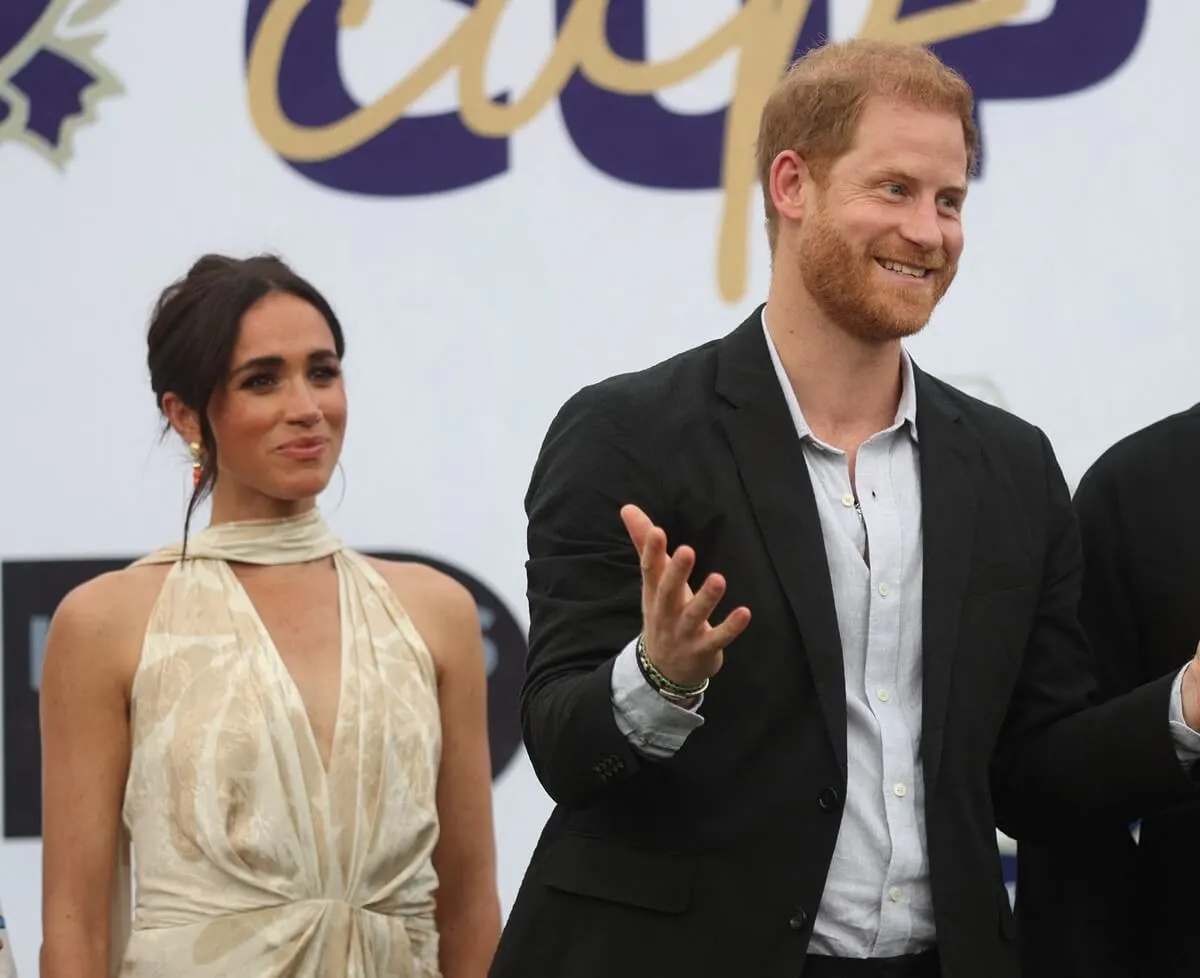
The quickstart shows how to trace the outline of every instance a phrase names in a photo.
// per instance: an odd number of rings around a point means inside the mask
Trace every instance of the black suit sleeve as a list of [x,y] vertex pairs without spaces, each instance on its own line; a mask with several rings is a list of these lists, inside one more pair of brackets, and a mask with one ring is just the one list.
[[639,774],[649,762],[635,753],[615,723],[611,694],[611,671],[617,654],[642,630],[641,576],[638,556],[619,515],[623,504],[635,503],[661,525],[661,504],[645,432],[632,432],[616,415],[626,406],[610,392],[588,387],[566,403],[552,423],[535,466],[527,496],[528,538],[527,584],[530,613],[530,646],[520,706],[525,745],[540,782],[554,800],[567,806],[581,804]]
[[1042,436],[1046,485],[1046,546],[1039,601],[1017,684],[995,752],[992,775],[993,796],[998,826],[1012,838],[1052,840],[1057,833],[1091,820],[1122,825],[1196,795],[1196,784],[1189,779],[1177,756],[1169,725],[1169,698],[1174,672],[1100,705],[1085,708],[1100,697],[1095,658],[1079,622],[1078,612],[1082,581],[1082,550],[1067,485],[1047,440]]
[[1127,575],[1138,571],[1129,565],[1129,555],[1123,542],[1126,538],[1125,516],[1122,512],[1117,489],[1107,469],[1096,467],[1081,482],[1074,499],[1084,558],[1080,611],[1080,620],[1095,653],[1098,667],[1101,698],[1106,700],[1123,694],[1139,685],[1143,680],[1140,658],[1141,639]]
[[[1144,949],[1139,947],[1139,925],[1137,848],[1126,825],[1117,822],[1081,827],[1043,845],[1028,841],[1019,846],[1016,912],[1021,934],[1022,972],[1030,978],[1135,978]],[[1116,487],[1102,461],[1083,477],[1074,499],[1084,557],[1080,618],[1096,656],[1100,700],[1108,700],[1134,689],[1141,681],[1138,652],[1140,645],[1135,612],[1126,579],[1125,526]]]

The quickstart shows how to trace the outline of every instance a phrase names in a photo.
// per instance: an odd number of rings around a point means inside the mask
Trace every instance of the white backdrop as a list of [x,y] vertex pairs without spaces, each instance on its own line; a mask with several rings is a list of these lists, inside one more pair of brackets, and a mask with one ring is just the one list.
[[[370,195],[329,187],[280,161],[278,129],[261,120],[274,85],[247,86],[247,8],[276,25],[305,0],[49,0],[10,4],[0,14],[0,328],[9,366],[0,389],[0,560],[133,556],[178,537],[190,470],[180,446],[160,443],[143,353],[147,312],[158,291],[203,251],[277,250],[328,295],[346,325],[351,419],[343,467],[324,506],[331,523],[354,546],[423,552],[467,570],[496,590],[525,627],[523,491],[543,433],[558,405],[582,384],[648,363],[731,330],[763,297],[769,273],[757,194],[642,187],[604,173],[579,149],[555,97],[510,135],[508,171],[476,185],[433,194]],[[842,37],[922,8],[939,8],[921,31],[977,29],[1006,15],[1015,54],[970,54],[969,78],[1016,57],[1013,77],[1035,78],[1052,61],[1078,70],[1076,83],[988,83],[981,110],[986,163],[965,210],[967,246],[958,280],[928,330],[910,347],[923,367],[982,393],[1046,428],[1071,482],[1114,439],[1195,401],[1194,269],[1200,189],[1193,171],[1199,145],[1182,110],[1198,82],[1192,42],[1200,33],[1200,6],[1178,2],[1132,0],[980,0],[958,3],[835,0],[828,32]],[[344,0],[348,26],[336,41],[344,87],[363,106],[376,101],[470,17],[479,25],[494,2]],[[521,97],[553,48],[555,0],[521,0],[506,7],[483,64],[487,91]],[[501,891],[507,909],[550,805],[520,752],[495,783]],[[40,931],[40,844],[31,838],[0,841],[0,894],[22,976],[35,975]],[[645,0],[646,51],[658,61],[692,47],[739,11],[739,0]],[[66,60],[101,80],[82,118],[68,119],[69,139],[45,143],[45,77]],[[728,104],[739,59],[736,52],[658,94],[658,105],[695,117]],[[726,197],[749,228],[721,253],[746,258],[746,281],[721,288],[717,246]],[[456,111],[460,101],[453,71],[407,109],[412,117]],[[646,163],[668,177],[696,171],[695,149],[677,144]],[[465,166],[471,152],[435,144],[425,179]],[[752,0],[741,23],[748,47],[760,47],[769,30],[749,19],[766,8]],[[746,168],[752,134],[723,148],[727,173]],[[591,133],[620,157],[624,129]],[[308,16],[336,13],[339,0],[312,0]],[[35,26],[18,22],[30,6],[45,15]],[[280,89],[286,112],[305,97]],[[621,17],[640,0],[611,0]],[[398,174],[405,162],[402,144],[390,164]]]

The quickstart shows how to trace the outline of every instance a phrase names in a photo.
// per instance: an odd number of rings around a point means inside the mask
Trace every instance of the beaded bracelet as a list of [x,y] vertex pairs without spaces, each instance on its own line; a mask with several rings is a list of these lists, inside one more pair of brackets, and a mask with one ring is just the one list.
[[669,679],[652,663],[647,654],[643,635],[639,635],[636,647],[636,656],[640,670],[647,681],[660,695],[673,702],[686,701],[699,696],[707,690],[710,682],[707,678],[697,685],[690,687],[679,685]]

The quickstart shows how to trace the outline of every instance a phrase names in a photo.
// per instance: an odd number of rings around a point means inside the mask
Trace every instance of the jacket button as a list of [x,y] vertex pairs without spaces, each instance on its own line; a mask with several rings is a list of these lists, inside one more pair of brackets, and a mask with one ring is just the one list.
[[798,931],[803,929],[808,921],[807,913],[802,909],[797,909],[789,921],[789,927],[793,930]]
[[818,803],[820,808],[826,812],[832,812],[838,805],[839,795],[836,789],[830,787],[826,787],[821,790],[818,795]]

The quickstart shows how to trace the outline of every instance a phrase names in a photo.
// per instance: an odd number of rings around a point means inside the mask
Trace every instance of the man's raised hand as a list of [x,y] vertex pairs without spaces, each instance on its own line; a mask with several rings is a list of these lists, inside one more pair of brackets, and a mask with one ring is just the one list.
[[647,656],[656,668],[671,682],[684,687],[695,687],[717,673],[722,666],[724,650],[750,623],[750,610],[742,605],[733,609],[718,626],[711,625],[709,619],[725,592],[726,582],[720,574],[710,574],[695,594],[687,582],[695,564],[695,553],[689,546],[680,546],[668,558],[666,534],[636,505],[622,506],[620,515],[640,557],[642,580],[643,637]]

